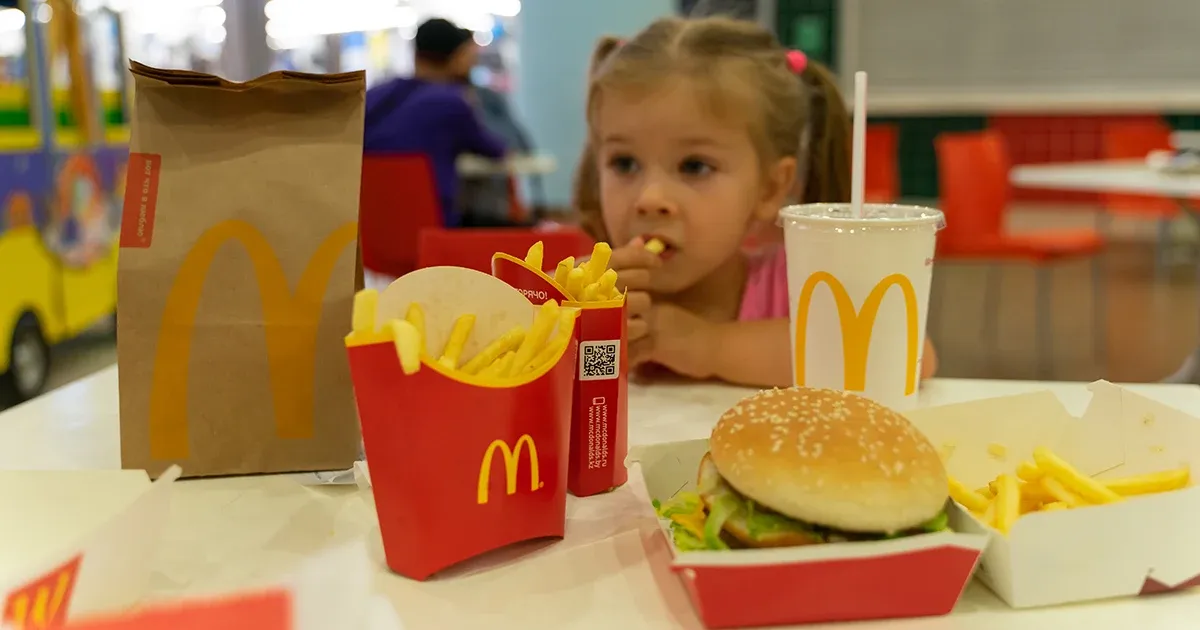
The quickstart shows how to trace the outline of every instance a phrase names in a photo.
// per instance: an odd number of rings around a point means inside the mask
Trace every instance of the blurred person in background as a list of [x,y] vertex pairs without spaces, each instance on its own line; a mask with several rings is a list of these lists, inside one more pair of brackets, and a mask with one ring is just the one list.
[[444,226],[455,227],[494,224],[485,213],[462,212],[459,202],[459,178],[455,162],[461,154],[472,153],[495,159],[503,158],[508,149],[504,140],[485,127],[470,101],[465,84],[478,55],[472,32],[444,19],[434,18],[418,26],[415,38],[415,71],[413,77],[392,79],[369,90],[366,97],[364,152],[390,154],[403,153],[427,155],[433,173]]
[[[485,127],[501,138],[511,153],[528,154],[533,152],[533,145],[527,133],[515,118],[505,95],[487,87],[471,84],[467,78],[468,100],[474,107]],[[486,217],[488,221],[497,225],[505,224],[510,221],[510,205],[513,201],[509,196],[510,177],[506,175],[463,177],[461,188],[460,206],[469,210],[471,216]],[[535,178],[534,187],[540,189],[540,181]]]

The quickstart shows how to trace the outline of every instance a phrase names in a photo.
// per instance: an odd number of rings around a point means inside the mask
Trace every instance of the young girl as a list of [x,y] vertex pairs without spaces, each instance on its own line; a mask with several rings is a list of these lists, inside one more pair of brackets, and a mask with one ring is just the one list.
[[[792,380],[786,265],[779,242],[754,255],[743,252],[746,237],[763,225],[773,225],[779,208],[789,202],[847,202],[850,195],[850,122],[837,87],[826,69],[780,47],[773,36],[752,23],[722,18],[658,20],[626,43],[608,37],[599,43],[593,58],[587,108],[589,137],[576,178],[576,204],[592,237],[614,245],[611,261],[627,291],[629,355],[632,366],[650,362],[692,378],[714,378],[752,386],[789,386]],[[936,359],[927,343],[922,366],[923,377],[933,374]],[[661,256],[646,251],[645,243],[654,237],[667,246]]]

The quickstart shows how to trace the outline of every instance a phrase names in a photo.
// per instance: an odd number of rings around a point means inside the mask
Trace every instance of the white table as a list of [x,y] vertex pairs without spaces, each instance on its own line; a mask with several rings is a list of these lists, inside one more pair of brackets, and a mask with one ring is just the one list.
[[515,175],[519,176],[542,175],[553,173],[557,168],[557,162],[553,156],[537,154],[527,155],[515,155],[502,160],[494,160],[471,154],[466,154],[459,157],[457,164],[458,173],[462,176]]
[[[1149,168],[1143,160],[1127,161],[1085,162],[1062,164],[1044,164],[1017,166],[1010,171],[1010,180],[1013,186],[1053,190],[1127,194],[1151,194],[1173,198],[1195,220],[1200,221],[1190,199],[1200,198],[1200,174],[1165,174]],[[1200,382],[1200,344],[1188,356],[1181,367],[1163,381],[1170,383]]]
[[[384,567],[370,495],[353,487],[303,486],[286,476],[258,476],[177,482],[170,525],[153,585],[153,598],[222,591],[258,583],[291,569],[306,555],[331,545],[365,540],[380,568],[375,587],[392,601],[408,628],[700,628],[678,580],[662,567],[667,548],[640,500],[630,490],[569,502],[568,538],[558,543],[534,543],[474,561],[423,584],[392,575]],[[119,465],[116,369],[112,368],[0,414],[0,467],[94,469]],[[1192,628],[1200,614],[1200,593],[1194,592],[1028,611],[1011,611],[982,586],[973,582],[953,616],[857,624],[855,630],[1115,630]],[[706,436],[719,413],[750,391],[717,385],[631,386],[631,443],[641,444]],[[939,404],[1046,389],[1056,392],[1072,412],[1081,412],[1089,397],[1082,384],[938,379],[925,384],[922,404]],[[1132,389],[1200,415],[1200,386],[1132,385]]]

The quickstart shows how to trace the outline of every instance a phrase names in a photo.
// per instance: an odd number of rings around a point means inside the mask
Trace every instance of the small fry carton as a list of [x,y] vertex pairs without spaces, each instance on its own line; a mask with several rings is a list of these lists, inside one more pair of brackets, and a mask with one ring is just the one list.
[[[992,535],[978,575],[1008,606],[1023,608],[1157,593],[1200,586],[1200,548],[1193,543],[1200,516],[1200,489],[1190,485],[1189,472],[1200,467],[1200,420],[1119,386],[1101,380],[1088,386],[1093,395],[1082,417],[1073,416],[1050,391],[917,410],[907,415],[942,451],[949,473],[966,488],[983,488],[1001,475],[1014,474],[1031,479],[1028,471],[1049,463],[1054,470],[1033,483],[1050,488],[1068,499],[1084,497],[1077,506],[1065,506],[1053,497],[1043,509],[1020,514],[1003,534],[986,514],[976,514],[956,504],[950,512],[951,522],[957,530]],[[1095,505],[1083,495],[1094,493],[1102,501],[1107,489],[1119,495],[1114,502]],[[1084,479],[1058,482],[1064,473],[1055,462],[1065,463]],[[1036,499],[1038,488],[1021,479],[1019,495]],[[1051,485],[1041,485],[1047,476],[1055,479]]]
[[624,462],[628,446],[628,372],[626,352],[626,308],[624,295],[615,292],[590,300],[576,300],[566,287],[526,260],[506,253],[496,253],[492,260],[492,274],[517,289],[535,304],[558,299],[566,306],[580,309],[578,324],[578,368],[574,369],[574,385],[569,458],[568,489],[573,495],[582,497],[608,492],[625,484],[629,477]]
[[58,627],[79,616],[130,607],[147,595],[160,541],[169,515],[171,483],[180,476],[180,468],[172,465],[152,483],[145,471],[0,471],[0,505],[11,506],[19,517],[5,519],[0,525],[0,625],[19,630]]
[[573,373],[576,350],[573,310],[563,308],[552,321],[542,317],[552,305],[535,307],[522,293],[488,274],[455,266],[419,269],[396,280],[384,292],[361,291],[355,303],[354,331],[345,338],[387,564],[394,572],[419,581],[461,561],[516,542],[539,537],[563,537],[565,525],[567,464]]
[[[945,531],[888,540],[821,544],[796,547],[706,551],[681,551],[672,544],[672,569],[679,575],[698,615],[707,628],[732,628],[942,615],[950,613],[963,592],[988,541],[988,534]],[[664,502],[681,492],[695,491],[698,465],[710,446],[707,438],[634,448],[628,459],[635,484],[643,484],[649,498]],[[668,523],[659,519],[666,540],[673,540]],[[645,505],[648,512],[657,516],[652,505]]]

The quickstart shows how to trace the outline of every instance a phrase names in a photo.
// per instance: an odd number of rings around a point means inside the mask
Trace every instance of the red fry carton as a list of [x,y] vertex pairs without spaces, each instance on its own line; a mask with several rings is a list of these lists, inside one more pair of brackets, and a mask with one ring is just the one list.
[[[699,616],[707,628],[732,628],[942,615],[950,613],[966,587],[989,539],[985,533],[959,533],[950,531],[880,541],[822,544],[788,548],[715,551],[680,551],[672,546],[672,569],[678,573]],[[698,464],[710,447],[706,438],[634,448],[629,458],[635,483],[644,483],[648,497],[665,502],[679,492],[695,490]],[[671,542],[672,535],[667,522],[660,520],[664,536]],[[653,506],[648,503],[645,509],[653,515]]]
[[458,315],[475,314],[476,323],[461,356],[469,358],[516,325],[529,329],[536,308],[523,294],[488,274],[457,267],[432,267],[410,273],[393,282],[378,298],[376,322],[403,319],[410,304],[418,303],[424,311],[424,346],[420,369],[409,376],[402,371],[394,341],[386,336],[365,344],[347,341],[351,371],[387,563],[393,571],[418,581],[461,561],[522,540],[564,536],[568,447],[575,344],[569,342],[560,357],[511,385],[502,386],[443,367],[436,362]]
[[598,302],[574,302],[563,288],[541,270],[532,267],[520,258],[503,253],[496,253],[492,261],[493,275],[514,287],[535,303],[540,304],[552,299],[564,305],[581,309],[577,327],[579,336],[578,369],[574,371],[574,387],[571,427],[568,489],[573,495],[583,497],[610,491],[625,484],[629,477],[624,461],[627,452],[628,428],[628,373],[626,351],[626,307],[624,298]]
[[159,545],[169,517],[171,484],[180,476],[180,468],[172,465],[153,483],[142,470],[100,471],[0,471],[0,505],[9,506],[17,516],[0,525],[0,589],[0,627],[27,630],[60,627],[80,616],[132,606],[148,594]]
[[[951,523],[961,531],[992,534],[993,538],[982,560],[979,577],[1010,606],[1020,608],[1157,593],[1200,586],[1200,547],[1194,543],[1200,519],[1200,488],[1191,486],[1178,490],[1129,497],[1117,503],[1048,512],[1035,512],[1019,517],[1005,537],[957,505],[950,511]],[[1124,388],[1102,381],[1091,384],[1092,398],[1082,417],[1074,417],[1051,391],[1018,395],[913,411],[908,416],[943,452],[949,473],[971,488],[982,486],[1002,473],[1012,473],[1022,461],[1033,461],[1032,452],[1039,446],[1048,448],[1080,472],[1105,482],[1173,470],[1200,468],[1200,420]]]

